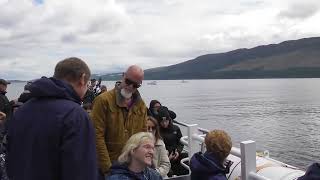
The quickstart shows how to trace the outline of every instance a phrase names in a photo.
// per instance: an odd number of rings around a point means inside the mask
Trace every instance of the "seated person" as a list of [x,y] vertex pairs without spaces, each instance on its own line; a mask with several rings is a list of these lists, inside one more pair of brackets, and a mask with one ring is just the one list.
[[320,180],[320,164],[318,163],[314,163],[309,167],[308,168],[304,176],[298,178],[298,180]]
[[147,128],[148,132],[152,133],[155,137],[156,142],[155,145],[155,152],[153,158],[153,165],[156,170],[162,177],[166,177],[171,167],[170,161],[168,157],[168,151],[167,151],[164,143],[160,135],[158,121],[151,116],[148,116],[147,121]]
[[206,147],[207,151],[203,154],[200,152],[193,155],[190,162],[191,174],[191,180],[199,180],[197,179],[206,180],[227,180],[226,175],[229,171],[229,166],[225,167],[224,164],[225,160],[230,153],[232,146],[232,142],[230,137],[225,131],[221,130],[213,130],[206,135],[205,140]]
[[110,173],[107,177],[108,180],[123,180],[127,179],[142,180],[163,180],[159,173],[152,169],[151,168],[154,151],[155,138],[151,133],[145,132],[141,132],[131,136],[124,147],[121,154],[118,159],[118,163],[116,163],[111,166]]
[[[146,112],[148,112],[148,116],[154,116],[152,117],[157,118],[156,116],[158,115],[159,108],[162,106],[160,102],[157,100],[151,100],[148,111]],[[176,117],[176,115],[174,111],[168,110],[169,114],[171,119],[174,120]]]
[[162,105],[159,109],[158,116],[157,114],[157,119],[160,124],[160,134],[163,139],[164,142],[167,150],[168,150],[170,162],[171,164],[171,169],[172,171],[167,175],[170,177],[173,175],[181,175],[188,174],[188,170],[183,167],[180,163],[181,159],[188,157],[187,153],[182,153],[183,148],[183,144],[181,144],[180,139],[182,135],[180,128],[172,123],[172,120],[170,116],[168,108]]

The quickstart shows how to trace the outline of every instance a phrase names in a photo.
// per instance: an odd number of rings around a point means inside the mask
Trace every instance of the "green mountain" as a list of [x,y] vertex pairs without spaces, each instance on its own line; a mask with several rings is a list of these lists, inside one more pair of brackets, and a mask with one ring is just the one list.
[[[226,79],[249,78],[315,78],[320,77],[320,37],[313,38],[308,38],[297,40],[286,41],[279,44],[273,44],[261,46],[249,49],[239,49],[229,52],[203,55],[191,60],[170,66],[156,68],[145,70],[145,79],[151,79],[156,80],[165,79],[163,80],[172,79]],[[103,75],[102,78],[106,80],[116,80],[120,79],[121,74],[111,74]]]

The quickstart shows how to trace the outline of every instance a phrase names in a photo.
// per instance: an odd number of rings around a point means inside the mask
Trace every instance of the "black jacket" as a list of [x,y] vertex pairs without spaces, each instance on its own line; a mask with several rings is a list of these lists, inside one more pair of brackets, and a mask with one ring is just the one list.
[[226,175],[227,170],[218,161],[212,153],[207,152],[203,154],[200,152],[193,155],[190,162],[191,174],[191,180],[227,180]]
[[7,93],[4,92],[0,92],[0,111],[6,114],[6,118],[7,120],[11,119],[12,113],[12,106],[5,94]]
[[180,142],[180,137],[181,139],[182,135],[181,131],[179,127],[170,123],[168,127],[169,128],[165,128],[161,127],[160,130],[160,134],[163,139],[164,142],[166,146],[166,148],[169,152],[169,154],[175,150],[176,148],[180,154],[183,149],[183,145]]

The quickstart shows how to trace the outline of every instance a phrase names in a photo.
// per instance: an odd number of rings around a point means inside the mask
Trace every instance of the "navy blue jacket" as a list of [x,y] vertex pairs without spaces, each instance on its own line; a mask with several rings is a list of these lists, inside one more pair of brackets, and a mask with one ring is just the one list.
[[146,168],[143,172],[139,173],[135,173],[129,170],[127,165],[115,163],[112,166],[110,169],[110,174],[108,175],[106,179],[109,180],[161,180],[163,179],[158,172],[157,173],[154,169],[148,168]]
[[93,126],[86,112],[80,106],[80,98],[71,86],[65,82],[54,78],[42,78],[31,85],[30,90],[32,95],[31,99],[18,109],[9,125],[8,136],[8,155],[7,164],[9,178],[13,180],[93,180],[97,178],[97,159],[96,155],[94,131]]
[[203,154],[199,152],[199,153],[194,154],[191,159],[190,165],[191,171],[191,179],[194,180],[227,180],[225,172],[226,172],[226,169],[221,165],[220,165],[212,153],[207,152]]
[[318,163],[314,163],[309,167],[308,168],[305,174],[305,175],[297,179],[300,180],[320,180],[320,164]]

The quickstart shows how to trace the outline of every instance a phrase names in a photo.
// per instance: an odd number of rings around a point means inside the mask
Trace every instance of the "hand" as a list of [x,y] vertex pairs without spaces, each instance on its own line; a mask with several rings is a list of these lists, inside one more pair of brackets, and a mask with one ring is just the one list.
[[6,117],[6,114],[2,112],[0,112],[0,124],[1,124],[5,121]]
[[175,151],[174,158],[174,160],[177,160],[179,156],[179,152],[177,151]]
[[175,152],[174,151],[170,153],[168,157],[169,157],[169,161],[170,160],[174,159],[175,155]]

